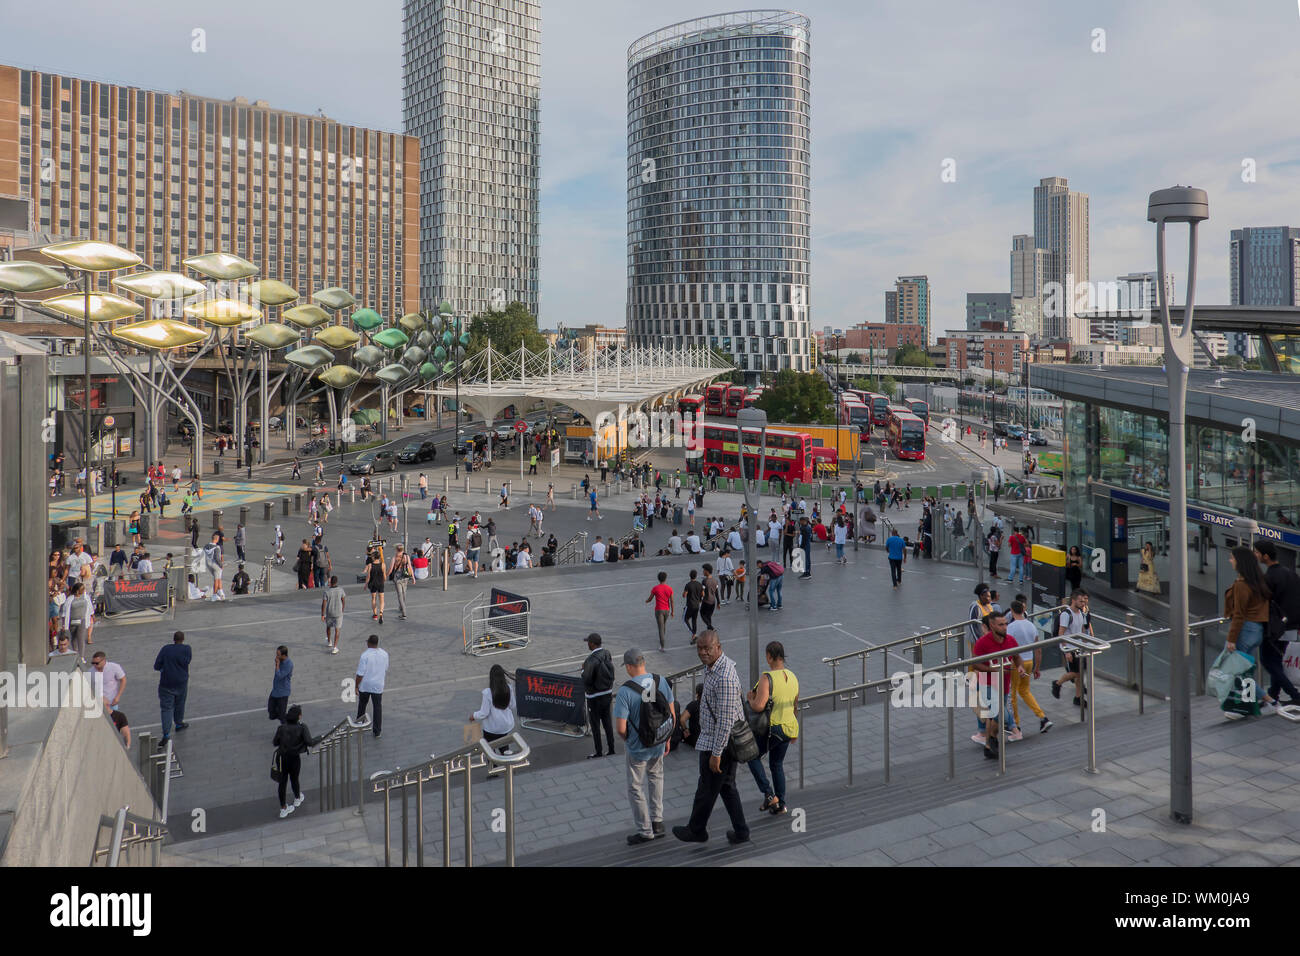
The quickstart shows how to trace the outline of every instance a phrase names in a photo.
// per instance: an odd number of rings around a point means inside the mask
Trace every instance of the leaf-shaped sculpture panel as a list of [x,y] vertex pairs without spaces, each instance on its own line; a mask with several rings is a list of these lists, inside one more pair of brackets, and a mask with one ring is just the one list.
[[257,274],[259,268],[251,262],[231,253],[216,252],[187,258],[183,260],[184,265],[212,279],[224,281],[231,281],[250,277]]
[[411,369],[400,363],[395,363],[384,367],[376,373],[376,377],[386,384],[392,386],[400,383],[412,374]]
[[113,279],[111,284],[118,288],[154,300],[173,300],[186,298],[204,292],[206,287],[198,281],[176,272],[151,271],[131,274]]
[[332,325],[315,332],[314,340],[327,347],[338,350],[349,348],[357,344],[360,340],[360,335],[352,330],[340,325]]
[[[143,307],[136,303],[111,293],[101,293],[91,292],[88,297],[89,305],[88,316],[91,322],[105,322],[131,318],[143,312]],[[44,300],[41,305],[77,320],[81,320],[87,316],[86,302],[87,298],[84,293],[73,293]]]
[[425,350],[417,346],[411,346],[402,354],[401,361],[405,364],[413,368],[418,366],[426,360],[427,354]]
[[437,362],[441,362],[445,361],[447,357],[447,353],[446,349],[440,346],[433,351],[433,357]]
[[186,323],[171,319],[157,319],[122,326],[113,331],[113,336],[137,347],[163,350],[195,345],[207,338],[206,332]]
[[373,345],[367,345],[357,348],[352,357],[355,363],[367,368],[376,368],[385,360],[385,353],[383,349]]
[[388,349],[396,349],[406,345],[409,340],[408,336],[404,332],[399,329],[393,328],[389,328],[375,334],[371,338],[374,343]]
[[313,301],[326,308],[334,310],[349,308],[357,301],[347,290],[337,287],[330,287],[316,292],[312,297]]
[[420,366],[418,371],[420,376],[423,380],[427,381],[435,377],[438,371],[436,366],[430,362],[426,362]]
[[434,340],[432,333],[427,330],[423,330],[414,336],[415,343],[426,350],[433,344]]
[[305,304],[283,311],[281,318],[303,328],[313,328],[324,324],[330,321],[330,316],[325,310],[316,305],[310,304]]
[[230,299],[219,299],[200,302],[184,307],[185,314],[208,324],[223,328],[232,328],[262,318],[262,314],[260,310],[244,302]]
[[423,317],[420,313],[407,313],[398,320],[398,324],[404,329],[410,333],[414,334],[425,327],[425,321]]
[[142,262],[141,258],[133,252],[110,243],[93,240],[73,240],[44,247],[41,251],[44,255],[65,265],[88,272],[114,271],[138,265]]
[[269,323],[260,326],[247,333],[247,337],[258,344],[270,350],[276,350],[300,341],[301,333],[297,330],[282,324],[274,323]]
[[285,283],[274,279],[263,279],[246,285],[243,291],[254,301],[265,306],[277,306],[284,305],[297,299],[299,295],[297,291]]
[[40,263],[24,261],[0,262],[0,291],[24,294],[43,292],[59,288],[67,284],[69,280],[67,275],[58,269]]
[[331,387],[338,389],[345,388],[353,384],[361,378],[361,372],[349,366],[335,364],[318,374],[318,380]]
[[309,372],[329,364],[333,361],[333,353],[328,349],[318,345],[308,345],[285,354],[285,360],[301,369]]
[[358,310],[352,314],[351,319],[353,325],[357,328],[367,332],[383,324],[383,318],[374,309],[364,308]]

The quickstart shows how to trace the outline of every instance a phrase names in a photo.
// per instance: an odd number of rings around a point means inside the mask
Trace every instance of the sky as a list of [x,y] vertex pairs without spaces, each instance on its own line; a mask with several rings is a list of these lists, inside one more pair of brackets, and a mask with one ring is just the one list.
[[[1291,0],[1177,0],[971,3],[967,0],[815,0],[795,8],[811,17],[812,95],[812,328],[882,320],[884,294],[898,274],[930,276],[934,331],[963,327],[966,292],[1008,291],[1010,236],[1032,232],[1032,189],[1042,177],[1061,176],[1090,197],[1092,280],[1154,268],[1154,227],[1144,220],[1149,192],[1178,183],[1208,190],[1211,219],[1202,225],[1197,302],[1228,303],[1228,231],[1246,225],[1300,225],[1300,134],[1295,131],[1300,12]],[[338,120],[388,130],[401,129],[402,4],[398,1],[225,0],[220,6],[186,0],[62,0],[55,16],[41,17],[28,0],[0,0],[0,62],[156,89],[267,100],[273,107],[326,114]],[[693,0],[542,0],[540,267],[540,324],[624,324],[626,287],[626,50],[638,37],[678,21],[728,10]],[[1175,228],[1170,250],[1179,303],[1185,299],[1186,259],[1182,227]],[[194,29],[206,30],[206,52],[192,50]],[[940,177],[946,159],[955,160],[955,182]]]

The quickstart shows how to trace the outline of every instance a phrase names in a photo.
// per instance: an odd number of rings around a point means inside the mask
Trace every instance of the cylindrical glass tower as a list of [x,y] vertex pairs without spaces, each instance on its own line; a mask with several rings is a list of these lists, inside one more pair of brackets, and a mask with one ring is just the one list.
[[809,371],[810,85],[809,18],[790,11],[761,10],[723,14],[679,23],[641,38],[628,49],[628,332],[638,344],[707,345],[732,356],[738,367],[753,374],[789,369]]

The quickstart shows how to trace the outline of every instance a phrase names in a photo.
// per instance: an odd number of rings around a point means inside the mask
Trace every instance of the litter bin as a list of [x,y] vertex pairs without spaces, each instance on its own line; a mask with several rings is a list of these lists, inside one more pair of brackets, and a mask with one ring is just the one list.
[[248,506],[241,506],[239,510],[239,524],[246,526],[248,522],[249,508]]
[[302,508],[302,493],[295,493],[293,497],[294,501],[294,512],[301,512]]
[[214,509],[212,513],[212,528],[215,530],[222,528],[222,523],[223,509]]
[[139,520],[140,535],[143,540],[149,540],[157,537],[158,531],[158,515],[153,512],[148,512],[140,515]]
[[213,471],[213,475],[220,475],[222,463],[220,459],[215,459],[212,461]]
[[125,527],[125,523],[121,518],[104,522],[105,534],[105,545],[111,547],[126,544]]
[[175,603],[188,601],[187,574],[188,566],[184,564],[172,566],[167,573],[168,582],[173,594]]
[[272,514],[273,504],[270,500],[263,503],[263,520],[268,521],[272,520]]
[[287,495],[281,498],[281,509],[282,515],[286,517],[289,515],[290,499]]

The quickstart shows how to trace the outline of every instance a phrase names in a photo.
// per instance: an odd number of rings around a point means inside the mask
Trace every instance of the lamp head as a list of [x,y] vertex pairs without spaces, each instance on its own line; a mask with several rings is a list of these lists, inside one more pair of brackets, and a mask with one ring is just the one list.
[[1259,523],[1255,519],[1244,516],[1238,516],[1233,518],[1232,523],[1232,528],[1236,531],[1243,533],[1254,534],[1258,534],[1260,529]]
[[1152,192],[1149,197],[1148,212],[1148,222],[1200,222],[1209,218],[1207,191],[1198,188],[1182,186],[1175,186]]
[[764,410],[753,407],[738,409],[737,416],[737,423],[743,427],[760,428],[767,425],[767,416]]

